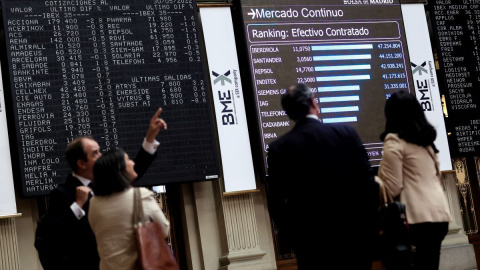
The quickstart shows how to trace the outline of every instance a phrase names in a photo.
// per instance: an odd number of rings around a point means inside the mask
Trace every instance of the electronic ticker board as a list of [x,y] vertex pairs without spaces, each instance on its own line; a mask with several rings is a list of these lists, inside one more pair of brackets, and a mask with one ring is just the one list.
[[364,143],[373,165],[378,165],[382,157],[383,144],[379,138],[385,127],[384,107],[386,99],[394,92],[400,90],[411,91],[411,73],[400,5],[399,0],[350,0],[302,1],[241,0],[241,9],[254,89],[259,128],[262,141],[265,166],[269,143],[293,128],[294,123],[288,119],[280,104],[280,96],[288,87],[297,83],[304,83],[310,87],[320,108],[320,117],[323,123],[343,123],[354,126]]
[[16,152],[20,182],[25,196],[45,195],[59,183],[63,182],[70,170],[64,158],[65,147],[76,137],[83,135],[91,136],[98,141],[103,151],[117,147],[124,148],[132,157],[138,151],[148,128],[149,121],[159,106],[163,108],[162,116],[168,124],[168,130],[160,132],[158,139],[161,143],[156,160],[139,184],[150,185],[210,179],[218,177],[217,153],[210,99],[206,84],[203,52],[197,21],[196,4],[194,0],[138,0],[134,1],[118,0],[59,0],[55,1],[15,0],[3,0],[2,5],[6,48],[10,77],[10,117],[14,122],[14,132],[16,136]]
[[480,149],[480,111],[478,107],[480,103],[480,57],[480,6],[478,2],[472,1],[452,1],[448,0],[442,1],[436,0],[428,3],[440,67],[439,72],[442,84],[440,89],[444,99],[446,116],[445,120],[448,134],[450,151],[454,157],[461,157],[477,155]]

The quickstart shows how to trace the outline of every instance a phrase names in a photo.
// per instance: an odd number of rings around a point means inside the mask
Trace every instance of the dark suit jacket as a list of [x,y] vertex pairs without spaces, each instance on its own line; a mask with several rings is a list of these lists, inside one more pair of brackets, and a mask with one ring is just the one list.
[[[43,267],[46,270],[56,269],[69,270],[94,270],[99,268],[99,257],[95,237],[88,222],[88,216],[89,200],[83,208],[87,215],[79,219],[75,216],[70,207],[75,200],[77,187],[83,185],[75,176],[68,175],[65,183],[60,185],[50,193],[50,197],[48,211],[40,220],[37,228],[35,245],[39,251],[39,257]],[[135,159],[135,170],[140,178],[146,171],[157,155],[151,155],[141,148]],[[49,252],[40,252],[40,248],[49,250]],[[47,248],[38,245],[45,245],[46,241]]]
[[366,242],[375,234],[375,216],[378,205],[378,186],[374,180],[368,157],[361,140],[355,130],[350,126],[334,124],[324,124],[317,120],[309,118],[304,118],[296,123],[292,130],[269,145],[267,189],[269,210],[273,220],[282,237],[289,241],[295,251],[300,269],[322,269],[320,265],[332,262],[336,270],[355,266],[350,269],[363,269],[358,265],[346,265],[354,259],[351,254],[364,253]]

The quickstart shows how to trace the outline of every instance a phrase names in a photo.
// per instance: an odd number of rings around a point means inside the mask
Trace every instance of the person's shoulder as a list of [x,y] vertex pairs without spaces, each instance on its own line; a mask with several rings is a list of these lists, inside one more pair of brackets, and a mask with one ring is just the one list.
[[269,146],[269,148],[274,148],[278,146],[284,138],[285,134],[284,134],[268,144]]
[[137,187],[140,191],[141,197],[144,198],[150,197],[154,195],[154,192],[144,187]]
[[66,181],[63,183],[57,185],[57,187],[52,190],[51,191],[48,196],[51,197],[56,197],[61,196],[68,197],[72,196],[72,194],[76,192],[76,181],[80,181],[77,178],[70,174],[66,177]]
[[384,141],[384,147],[389,148],[396,148],[400,149],[401,148],[405,148],[409,143],[404,140],[397,135],[399,134],[393,133],[388,133],[385,138]]
[[289,139],[292,135],[292,130],[289,130],[289,131],[282,135],[278,137],[278,138],[273,141],[269,143],[269,148],[274,147],[279,145],[283,142]]
[[63,183],[61,184],[57,184],[59,185],[52,190],[51,190],[48,196],[50,197],[62,195],[69,195],[67,194],[71,193],[71,188],[70,188],[65,184],[67,183]]
[[387,143],[387,142],[390,143],[400,143],[404,140],[399,137],[398,134],[394,133],[388,133],[385,137],[384,142]]
[[65,179],[65,181],[61,184],[58,185],[58,187],[64,188],[68,188],[75,187],[82,184],[79,179],[71,174],[69,174]]

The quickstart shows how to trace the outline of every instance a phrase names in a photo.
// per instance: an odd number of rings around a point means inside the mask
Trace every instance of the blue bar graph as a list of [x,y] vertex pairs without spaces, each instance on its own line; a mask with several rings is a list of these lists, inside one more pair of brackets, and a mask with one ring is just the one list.
[[333,118],[324,118],[322,119],[323,123],[335,123],[352,122],[356,122],[358,121],[357,117],[335,117]]
[[355,101],[358,101],[359,99],[359,95],[353,95],[351,96],[347,96],[329,97],[320,97],[319,100],[320,103],[337,102]]
[[333,81],[341,81],[360,80],[368,80],[372,77],[371,76],[367,74],[368,75],[352,75],[334,76],[330,76],[316,77],[316,81],[318,82]]
[[330,113],[347,112],[354,112],[359,111],[359,106],[345,106],[343,107],[337,107],[321,108],[321,113]]
[[368,49],[373,49],[373,45],[371,44],[355,44],[353,45],[325,45],[311,46],[312,51],[319,51],[338,50],[349,50]]
[[347,91],[359,91],[360,89],[360,85],[347,85],[343,86],[330,86],[318,87],[317,90],[319,92],[328,92]]
[[[269,99],[274,96],[279,96],[287,90],[292,81],[305,84],[311,89],[312,97],[318,106],[317,112],[321,121],[328,125],[337,123],[355,126],[367,144],[377,142],[382,123],[373,121],[383,114],[383,107],[387,96],[399,89],[410,90],[411,78],[407,76],[410,66],[407,60],[404,41],[397,38],[398,25],[393,22],[391,32],[379,28],[362,37],[338,33],[334,35],[315,38],[304,35],[300,32],[291,32],[289,39],[281,40],[276,36],[274,42],[266,42],[267,36],[261,41],[257,35],[250,46],[250,58],[254,82],[257,88],[257,101],[261,101],[257,107],[263,131],[264,146],[292,127],[279,128],[281,124],[269,124],[274,121],[288,121],[287,116],[272,112],[278,110],[280,105]],[[338,27],[351,26],[363,26],[365,21],[353,22],[340,20]],[[326,29],[323,21],[316,25],[308,20],[306,29]],[[382,156],[373,152],[382,149],[371,149],[369,155],[372,161]],[[289,29],[279,22],[275,27],[275,31],[285,30],[289,34]],[[295,31],[302,30],[301,22],[296,21]],[[378,147],[383,148],[383,142]],[[248,33],[253,36],[253,32]]]
[[357,65],[347,65],[327,66],[315,66],[314,69],[316,71],[334,71],[353,70],[369,70],[371,69],[371,65],[369,64],[361,64]]
[[358,54],[356,55],[331,55],[317,56],[313,56],[313,61],[330,61],[349,60],[357,60],[370,59],[372,58],[371,54]]
[[[344,64],[338,65],[326,63],[322,65],[314,66],[314,72],[339,72],[331,76],[316,76],[316,82],[332,82],[332,83],[344,81],[352,81],[371,80],[371,74],[345,74],[341,71],[357,71],[365,70],[369,72],[373,66],[368,62],[363,61],[363,63],[357,61],[355,64]],[[372,54],[368,53],[362,54],[345,54],[313,55],[313,61],[341,61],[372,60]],[[346,51],[357,50],[374,50],[373,44],[336,44],[334,45],[311,45],[312,51],[327,51],[342,50]],[[349,91],[360,91],[360,85],[354,84],[348,85],[339,85],[321,86],[317,87],[317,92],[320,93]],[[318,103],[347,102],[357,102],[361,99],[359,95],[341,95],[343,96],[318,97]],[[360,106],[347,106],[321,107],[320,112],[324,114],[333,113],[359,112]],[[333,123],[354,122],[358,121],[357,116],[344,116],[340,117],[335,117],[323,118],[323,123]]]

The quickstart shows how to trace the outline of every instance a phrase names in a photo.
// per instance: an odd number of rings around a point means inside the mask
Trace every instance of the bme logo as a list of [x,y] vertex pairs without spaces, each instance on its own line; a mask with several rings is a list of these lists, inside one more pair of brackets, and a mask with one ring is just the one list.
[[[418,77],[422,76],[422,73],[428,76],[428,72],[426,68],[425,67],[427,63],[425,61],[420,65],[418,65],[412,62],[411,61],[411,65],[413,68],[412,74],[414,75],[415,83],[416,90],[420,93],[421,93],[420,102],[421,106],[424,111],[432,111],[432,105],[430,91],[429,82],[427,77],[427,79],[420,78]],[[418,73],[418,76],[415,76],[415,73]]]
[[418,72],[420,76],[421,74],[422,76],[422,72],[426,72],[424,73],[428,74],[428,72],[425,68],[426,64],[426,61],[425,61],[419,66],[415,64],[416,63],[411,62],[412,67],[414,67],[413,71],[411,72],[414,74]]
[[[228,89],[222,90],[218,89],[218,97],[220,102],[223,106],[221,111],[222,125],[232,125],[236,124],[235,121],[235,117],[233,107],[234,109],[233,100],[233,96],[232,94],[233,90]],[[221,86],[225,86],[225,83],[232,84],[232,79],[228,78],[232,72],[229,70],[222,75],[212,70],[212,75],[216,77],[214,80],[214,85],[220,82]]]
[[222,86],[224,86],[227,81],[230,85],[232,82],[228,77],[230,74],[231,73],[229,69],[227,72],[222,75],[219,74],[214,71],[212,71],[212,74],[216,77],[218,77],[214,80],[214,84],[216,84],[220,81]]

